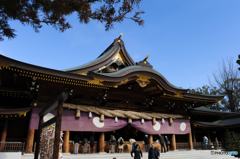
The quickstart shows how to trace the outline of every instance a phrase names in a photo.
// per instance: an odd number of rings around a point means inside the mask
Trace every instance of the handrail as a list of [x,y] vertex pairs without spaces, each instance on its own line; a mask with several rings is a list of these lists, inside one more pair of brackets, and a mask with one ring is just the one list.
[[24,150],[25,146],[25,142],[0,142],[0,152],[22,152],[22,154],[24,153],[25,149]]

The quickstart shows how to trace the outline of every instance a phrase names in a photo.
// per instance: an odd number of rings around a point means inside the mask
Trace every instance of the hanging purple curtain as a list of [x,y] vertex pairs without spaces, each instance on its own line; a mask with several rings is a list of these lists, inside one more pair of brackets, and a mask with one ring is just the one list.
[[[116,123],[113,118],[105,117],[105,118],[104,122],[99,122],[99,120],[100,116],[93,113],[91,118],[89,118],[89,113],[85,112],[81,112],[81,117],[76,119],[75,114],[76,116],[76,110],[63,110],[62,123],[61,129],[64,131],[86,131],[105,132],[117,130],[122,128],[126,126],[127,124],[127,119],[118,118],[118,122]],[[185,119],[174,119],[172,125],[169,125],[169,123],[168,119],[165,119],[165,123],[162,124],[160,118],[155,125],[152,125],[152,121],[150,120],[146,120],[142,125],[141,120],[134,120],[131,124],[133,127],[147,134],[186,134],[191,132],[190,121],[191,120]],[[30,129],[38,129],[38,125],[39,121],[38,113],[43,109],[41,108],[35,107],[31,109],[33,110],[32,111],[30,123]],[[52,116],[56,116],[57,112],[58,111],[54,110],[51,113]]]
[[152,120],[144,120],[146,121],[142,124],[140,120],[133,120],[132,124],[130,125],[137,129],[147,134],[183,134],[187,134],[191,132],[190,120],[186,119],[173,119],[173,124],[169,125],[169,123],[168,119],[165,119],[165,123],[162,124],[160,119],[155,121],[157,121],[158,122],[154,125],[152,124]]
[[[81,117],[76,119],[75,114],[76,116],[76,111],[74,110],[63,110],[62,119],[62,123],[61,130],[66,131],[86,131],[105,132],[112,131],[120,129],[126,126],[127,124],[127,120],[125,119],[121,119],[119,118],[117,123],[115,123],[114,118],[110,118],[106,117],[105,118],[104,122],[99,122],[99,120],[100,116],[93,113],[91,118],[89,118],[89,113],[85,112],[81,112]],[[38,125],[39,121],[38,113],[43,109],[41,108],[35,107],[31,109],[33,110],[32,111],[30,123],[30,129],[38,129]],[[51,111],[52,116],[56,116],[57,112],[58,111],[55,110]]]

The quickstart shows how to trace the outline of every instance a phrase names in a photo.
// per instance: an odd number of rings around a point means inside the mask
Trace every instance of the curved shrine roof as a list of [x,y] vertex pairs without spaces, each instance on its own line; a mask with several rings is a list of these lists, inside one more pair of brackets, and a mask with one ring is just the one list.
[[61,70],[64,71],[74,73],[79,73],[87,71],[92,71],[94,72],[99,71],[99,68],[104,67],[102,66],[107,67],[113,63],[114,61],[115,63],[114,58],[115,56],[120,53],[125,62],[126,66],[129,66],[136,65],[126,50],[126,49],[123,42],[120,38],[118,38],[114,40],[114,41],[98,58],[92,61],[82,65],[75,67],[67,69]]
[[[73,85],[78,85],[85,86],[88,84],[99,85],[103,86],[105,82],[112,86],[116,86],[128,83],[123,81],[133,80],[139,83],[140,87],[145,87],[150,81],[148,80],[155,80],[162,88],[158,88],[161,90],[163,88],[167,92],[174,94],[173,96],[180,99],[187,98],[192,100],[197,99],[203,103],[211,102],[212,103],[216,102],[225,96],[209,96],[205,95],[189,94],[187,89],[183,89],[175,86],[168,82],[166,78],[160,73],[152,68],[152,66],[148,63],[146,58],[142,61],[138,63],[135,63],[127,52],[123,42],[120,38],[117,38],[97,59],[83,65],[61,71],[37,66],[25,63],[0,55],[0,66],[3,67],[8,68],[19,73],[28,72],[28,75],[23,76],[32,77],[34,72],[35,76],[40,76],[36,78],[43,80],[47,80],[53,82],[58,82],[67,84],[76,83]],[[108,68],[114,64],[115,71],[108,73],[103,71]],[[86,84],[79,84],[82,80]],[[97,80],[97,82],[94,81]]]

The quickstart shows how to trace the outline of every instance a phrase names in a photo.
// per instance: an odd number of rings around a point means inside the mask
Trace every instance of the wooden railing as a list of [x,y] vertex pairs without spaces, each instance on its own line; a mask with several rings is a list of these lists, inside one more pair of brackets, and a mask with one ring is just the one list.
[[203,142],[196,142],[194,143],[193,144],[193,148],[196,149],[209,149],[207,150],[211,149],[209,150],[214,149],[216,149],[218,147],[220,150],[222,147],[222,142],[216,142],[218,143],[214,142],[208,142],[205,146],[205,143]]
[[179,142],[181,143],[176,143],[176,149],[189,149],[189,143],[187,142]]
[[19,142],[0,142],[0,152],[20,152],[24,153],[24,151],[25,143]]

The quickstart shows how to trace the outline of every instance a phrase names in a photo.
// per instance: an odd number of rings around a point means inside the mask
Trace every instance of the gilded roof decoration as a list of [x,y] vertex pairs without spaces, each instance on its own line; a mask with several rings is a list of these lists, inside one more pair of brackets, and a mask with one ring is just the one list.
[[151,79],[151,77],[143,75],[138,75],[137,77],[139,78],[135,80],[139,83],[139,84],[141,87],[145,87],[150,83],[149,79]]
[[76,73],[82,75],[87,75],[88,71],[83,71],[85,72]]
[[104,82],[104,80],[96,78],[92,79],[94,80],[88,80],[87,82],[91,84],[102,85],[104,85],[100,82]]
[[124,65],[126,65],[126,60],[123,56],[120,50],[119,53],[114,56],[112,60],[114,62],[119,61]]

